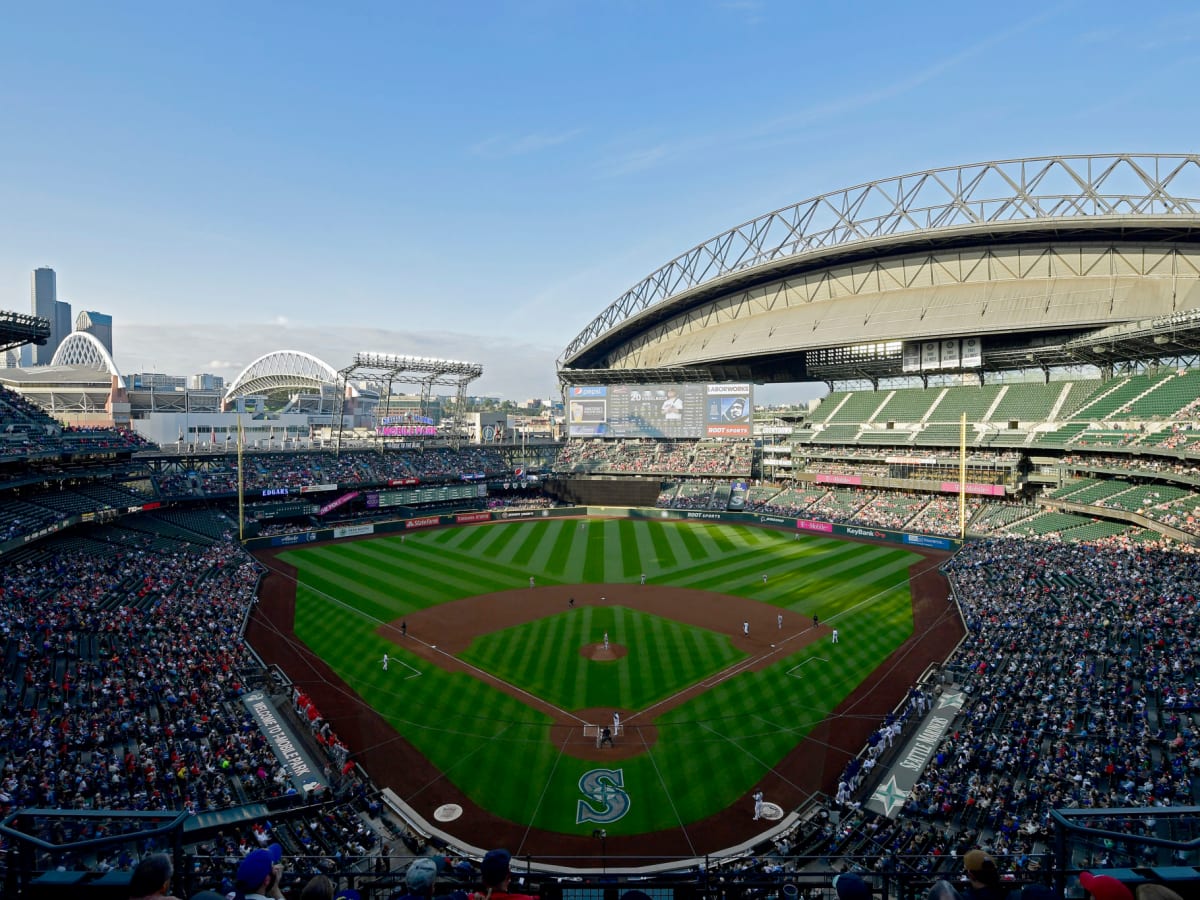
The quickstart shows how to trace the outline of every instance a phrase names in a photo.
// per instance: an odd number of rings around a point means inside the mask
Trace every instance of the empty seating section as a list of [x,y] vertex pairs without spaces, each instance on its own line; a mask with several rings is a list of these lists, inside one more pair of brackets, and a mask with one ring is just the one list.
[[1047,420],[1063,389],[1063,382],[1052,382],[1048,384],[1022,383],[1009,384],[988,420],[993,422],[1004,423],[1011,421],[1030,422],[1039,422]]
[[1128,490],[1130,486],[1127,481],[1110,480],[1084,479],[1053,492],[1049,496],[1056,499],[1068,500],[1075,503],[1088,504],[1095,504],[1099,501],[1118,493]]
[[839,407],[853,392],[833,391],[822,400],[812,419],[813,423],[827,423],[835,414]]
[[1114,537],[1131,530],[1130,526],[1120,523],[1105,521],[1096,521],[1068,529],[1060,533],[1060,537],[1065,540],[1078,541],[1090,541]]
[[1116,447],[1127,446],[1136,442],[1142,437],[1143,433],[1136,430],[1117,430],[1090,428],[1079,433],[1072,442],[1072,446],[1089,447],[1099,446],[1106,447]]
[[872,416],[888,395],[887,391],[858,391],[850,393],[839,409],[825,420],[828,423],[863,423],[872,421]]
[[1011,525],[1006,529],[1006,533],[1031,537],[1056,535],[1071,529],[1090,524],[1093,520],[1083,516],[1057,512],[1043,512],[1030,518]]
[[1015,429],[1005,429],[1000,431],[991,433],[985,442],[988,447],[1014,447],[1023,446],[1029,441],[1029,432]]
[[[960,424],[932,424],[927,426],[917,434],[915,442],[917,445],[936,446],[951,446],[956,447],[960,445],[962,434],[962,430]],[[974,443],[977,435],[974,429],[968,426],[966,433],[966,441],[969,446]]]
[[858,425],[832,425],[827,427],[822,431],[814,436],[812,443],[817,444],[840,444],[853,443],[856,436],[860,429]]
[[914,423],[922,421],[935,400],[941,394],[939,389],[906,388],[897,390],[876,417],[875,422],[897,422]]
[[858,436],[857,443],[878,446],[902,446],[911,442],[915,432],[904,429],[884,429],[861,432]]
[[1095,421],[1108,418],[1119,409],[1164,379],[1171,377],[1171,373],[1156,373],[1154,374],[1141,374],[1104,383],[1072,416],[1076,418],[1085,418]]
[[1022,519],[1028,518],[1037,512],[1036,508],[1023,504],[994,503],[985,505],[969,522],[969,532],[980,534],[994,534],[1003,533],[1008,526]]
[[1071,419],[1079,408],[1083,404],[1103,388],[1105,383],[1098,379],[1083,379],[1070,382],[1070,387],[1066,397],[1053,416],[1053,420],[1062,421]]
[[1200,370],[1188,370],[1184,374],[1174,376],[1159,382],[1155,388],[1145,395],[1128,404],[1118,412],[1122,415],[1136,419],[1170,418],[1200,400]]
[[968,424],[984,421],[988,412],[1001,390],[1001,385],[987,385],[983,386],[965,386],[950,388],[928,418],[932,422],[959,422],[962,414],[966,413]]
[[1039,446],[1062,447],[1088,428],[1088,423],[1070,423],[1053,430],[1037,432],[1032,443]]
[[1148,508],[1172,502],[1189,495],[1191,492],[1175,486],[1160,484],[1145,484],[1132,487],[1122,492],[1107,497],[1100,505],[1135,512],[1144,512]]

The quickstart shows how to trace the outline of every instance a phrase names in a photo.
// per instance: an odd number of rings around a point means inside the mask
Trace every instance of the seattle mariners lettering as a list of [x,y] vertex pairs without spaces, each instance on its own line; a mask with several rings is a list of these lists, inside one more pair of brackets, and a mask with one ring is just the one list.
[[591,822],[606,824],[615,822],[623,817],[629,810],[631,801],[629,795],[623,788],[624,783],[623,770],[603,769],[588,770],[579,780],[579,789],[589,800],[578,800],[576,824]]

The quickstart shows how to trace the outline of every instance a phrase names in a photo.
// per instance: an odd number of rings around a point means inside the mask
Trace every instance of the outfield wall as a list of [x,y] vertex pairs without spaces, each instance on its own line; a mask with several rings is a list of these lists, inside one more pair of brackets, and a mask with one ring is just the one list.
[[418,516],[382,522],[319,529],[291,534],[245,539],[244,546],[250,550],[296,546],[308,543],[371,535],[386,535],[436,527],[548,518],[593,516],[615,518],[654,519],[672,521],[699,521],[766,526],[813,534],[860,539],[947,551],[956,551],[964,543],[959,539],[871,527],[839,524],[810,519],[774,515],[696,510],[595,506],[575,506],[550,508],[511,509]]

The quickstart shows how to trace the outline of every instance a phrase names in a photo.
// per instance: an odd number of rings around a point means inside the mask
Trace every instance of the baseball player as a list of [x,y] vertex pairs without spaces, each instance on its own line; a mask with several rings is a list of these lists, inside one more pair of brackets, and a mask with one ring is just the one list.
[[534,576],[530,576],[529,581],[529,587],[534,589],[535,585],[535,578]]
[[606,652],[609,648],[609,636],[607,632],[604,632],[603,639],[603,647]]
[[762,584],[766,584],[768,579],[767,574],[764,573],[762,576]]
[[384,672],[388,671],[389,661],[389,657],[387,653],[385,653],[382,658],[382,668]]
[[614,711],[613,716],[613,730],[614,734],[618,732],[620,727],[620,716],[618,711]]
[[743,634],[748,637],[749,631],[749,622],[744,620],[743,625]]
[[839,632],[836,628],[832,630],[832,643],[837,644],[839,641]]
[[755,792],[752,796],[754,803],[754,811],[753,820],[759,820],[762,814],[764,801],[763,798],[764,796],[762,790]]
[[783,619],[783,615],[778,613],[777,618],[777,626],[780,631],[782,629]]
[[643,573],[640,576],[640,583],[641,585],[645,585],[646,581],[646,575],[647,574]]

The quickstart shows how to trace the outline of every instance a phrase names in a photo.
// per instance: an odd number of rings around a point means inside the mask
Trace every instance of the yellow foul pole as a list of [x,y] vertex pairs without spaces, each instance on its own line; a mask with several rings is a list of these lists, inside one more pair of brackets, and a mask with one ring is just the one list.
[[965,540],[966,520],[966,417],[965,410],[961,415],[960,424],[959,475],[959,538]]

